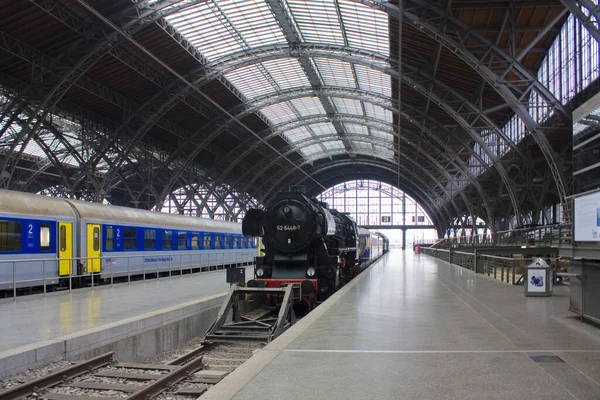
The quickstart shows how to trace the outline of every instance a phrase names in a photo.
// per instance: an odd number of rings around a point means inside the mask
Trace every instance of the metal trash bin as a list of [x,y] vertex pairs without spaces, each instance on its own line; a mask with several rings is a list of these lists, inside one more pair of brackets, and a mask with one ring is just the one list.
[[552,280],[552,269],[547,262],[540,258],[537,258],[525,268],[525,279],[524,290],[525,296],[538,296],[536,297],[552,296],[552,288],[553,283]]

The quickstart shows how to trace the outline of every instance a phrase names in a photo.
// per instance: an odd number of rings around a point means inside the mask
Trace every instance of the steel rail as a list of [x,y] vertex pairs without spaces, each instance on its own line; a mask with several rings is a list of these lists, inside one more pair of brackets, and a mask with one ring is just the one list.
[[125,399],[130,400],[144,400],[149,399],[160,393],[166,389],[171,385],[180,381],[185,378],[189,374],[195,372],[203,367],[203,358],[199,357],[189,363],[165,375],[161,378],[140,390],[132,394]]
[[26,396],[32,393],[55,385],[67,380],[88,372],[93,369],[99,368],[112,362],[113,358],[113,352],[109,352],[91,359],[63,369],[58,370],[42,377],[33,380],[21,385],[11,388],[0,393],[0,400],[10,400]]
[[179,366],[184,364],[191,359],[192,359],[201,353],[206,351],[208,349],[208,345],[207,344],[203,344],[199,346],[199,347],[184,354],[167,363],[167,365],[172,365]]

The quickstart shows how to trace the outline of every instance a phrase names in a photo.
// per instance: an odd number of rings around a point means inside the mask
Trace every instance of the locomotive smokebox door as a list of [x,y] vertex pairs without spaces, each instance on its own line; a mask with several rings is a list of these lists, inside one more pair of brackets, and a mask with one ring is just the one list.
[[235,284],[244,285],[245,283],[245,268],[229,268],[227,269],[226,278],[226,282],[231,284]]

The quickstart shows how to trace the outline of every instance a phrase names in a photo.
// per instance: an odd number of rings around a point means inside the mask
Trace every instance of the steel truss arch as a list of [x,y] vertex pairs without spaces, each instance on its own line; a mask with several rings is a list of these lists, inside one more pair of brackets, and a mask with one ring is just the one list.
[[[221,58],[215,61],[213,68],[224,74],[232,70],[274,59],[307,57],[320,58],[328,58],[359,65],[376,70],[398,79],[398,61],[374,52],[366,51],[348,46],[313,43],[294,43],[296,44],[272,45],[253,48],[246,51],[241,51]],[[434,83],[457,99],[460,103],[468,108],[472,114],[476,116],[477,120],[482,120],[489,125],[489,129],[495,133],[501,138],[525,161],[526,157],[511,139],[507,137],[501,129],[478,107],[454,90],[435,78],[418,69],[403,62],[403,69],[420,75],[430,83]],[[374,93],[359,89],[347,88],[370,95]],[[318,87],[314,89],[314,94],[318,96],[323,94]],[[394,100],[380,95],[379,98]],[[267,99],[269,94],[259,97]],[[235,60],[235,64],[229,64],[231,60]],[[371,62],[374,58],[377,62]],[[257,97],[254,101],[259,101]]]
[[[539,82],[533,74],[519,62],[475,30],[465,25],[450,13],[435,6],[423,0],[403,0],[407,4],[403,7],[402,16],[398,7],[387,2],[381,2],[377,0],[352,0],[354,1],[385,12],[396,19],[402,17],[403,21],[421,31],[440,43],[455,54],[481,76],[505,101],[523,122],[540,148],[554,179],[561,203],[565,211],[565,220],[572,221],[572,215],[566,197],[568,184],[563,172],[559,167],[557,157],[544,133],[512,90],[520,90],[515,87],[509,87],[509,82],[503,78],[512,70],[522,79],[529,83],[530,87],[519,95],[522,99],[530,89],[534,90],[548,105],[558,112],[565,121],[570,121],[571,117],[565,108],[547,88]],[[486,66],[484,62],[468,50],[465,43],[467,39],[478,41],[487,51],[483,58],[492,53],[505,63],[505,69],[501,77]],[[441,19],[444,23],[444,27],[434,25]],[[459,37],[460,43],[454,39]]]
[[[286,129],[293,129],[297,127],[324,121],[337,120],[340,122],[352,122],[378,129],[397,137],[392,123],[371,117],[348,114],[337,114],[332,116],[326,115],[312,115],[300,118],[277,125],[272,130],[268,130],[260,133],[268,140],[279,135]],[[480,194],[488,215],[491,215],[488,202],[483,190],[462,159],[427,127],[418,123],[415,118],[403,113],[402,118],[427,133],[432,140],[438,145],[444,149],[442,155],[446,156],[451,155],[461,171],[474,186]],[[237,163],[233,162],[227,161],[227,165],[216,164],[208,174],[212,176],[211,172],[221,171],[219,177],[215,179],[215,186],[218,182],[222,182]],[[256,143],[243,143],[230,152],[230,154],[239,154],[239,159],[252,152],[254,148],[259,145]],[[266,167],[261,168],[258,174],[253,170],[252,177],[244,177],[241,181],[248,182],[243,190],[247,190],[264,171],[273,165],[276,160],[272,160],[268,162]],[[481,162],[486,168],[491,169],[469,146],[464,147]],[[415,142],[423,139],[420,137],[415,137]],[[395,113],[397,114],[397,110],[390,108]],[[437,122],[433,118],[432,121]],[[286,154],[290,154],[289,150]]]
[[[381,165],[392,165],[394,175],[398,175],[397,168],[399,167],[421,183],[423,187],[427,187],[427,182],[423,181],[419,175],[409,170],[407,166],[398,163],[384,162],[381,160],[374,161],[369,159],[369,163]],[[448,199],[457,213],[456,215],[460,215],[460,209],[452,196],[444,186],[426,169],[421,169],[420,171],[424,172],[427,176],[441,191]],[[293,172],[289,170],[281,174],[271,185],[262,195],[262,203],[266,203],[270,193],[280,186],[282,182],[288,178]],[[306,161],[298,166],[302,167],[313,162],[310,161]],[[437,200],[433,200],[433,204],[439,204],[439,196]],[[358,163],[362,162],[362,160],[355,159],[351,161]],[[361,151],[361,153],[369,155],[367,151]],[[263,193],[263,187],[259,188],[259,192]],[[468,202],[464,204],[468,206]]]
[[[224,122],[218,121],[213,125],[216,127],[209,136],[197,146],[197,150],[187,156],[189,160],[193,159],[205,146],[234,120],[238,120],[252,113],[260,110],[260,107],[247,108],[250,102],[247,102],[236,110],[231,110],[234,115],[234,119],[224,118]],[[478,108],[451,89],[436,80],[436,82],[446,90],[446,93],[457,97],[457,104],[465,105],[473,111],[478,119],[485,121],[491,122],[481,109]],[[483,141],[478,133],[472,129],[466,129],[469,134],[479,143],[482,148],[494,162],[494,167],[500,170],[504,168],[496,162],[496,158]],[[500,129],[495,124],[491,123],[490,130],[494,131],[499,137],[502,137],[509,146],[524,158],[521,152],[516,147],[515,143],[508,139]],[[328,58],[342,59],[344,54],[339,52],[344,46],[329,46],[336,48],[335,52],[326,53]],[[371,64],[364,58],[357,57],[352,61],[363,66],[371,67]],[[514,191],[506,174],[499,171],[509,191],[509,193]],[[513,192],[510,200],[516,215],[520,215],[517,205],[516,197]],[[394,77],[397,77],[397,70],[388,67],[381,71]],[[306,49],[301,45],[297,45],[301,48],[308,52],[315,46],[310,44]],[[412,70],[417,74],[422,75],[423,73],[407,65],[408,69]],[[453,117],[458,114],[458,111],[454,111],[449,115]],[[409,80],[407,83],[413,87],[417,85]],[[211,130],[210,126],[202,129],[204,131]],[[427,97],[431,97],[429,91],[425,90]],[[187,163],[184,163],[180,169],[183,169]],[[431,77],[424,75],[427,79],[431,80]],[[260,62],[262,59],[256,59],[255,62]],[[447,106],[446,111],[453,108]],[[356,54],[361,54],[353,49]],[[404,76],[402,80],[407,80]],[[464,124],[469,124],[464,120]],[[193,135],[193,140],[197,137]],[[173,185],[167,185],[168,188]],[[284,47],[290,47],[286,45]]]
[[[435,168],[436,172],[441,172],[442,176],[445,176],[450,183],[457,188],[457,192],[471,216],[473,213],[473,207],[470,201],[466,197],[462,191],[461,192],[446,170],[432,157],[418,148],[413,143],[407,142],[412,147],[414,147],[417,153],[423,157],[422,162],[431,164]],[[442,185],[435,179],[431,178],[434,176],[430,171],[423,167],[420,171],[424,172],[430,179],[435,180],[436,184],[439,188],[443,188],[442,192],[447,195],[448,199],[453,199],[452,194]],[[356,151],[357,154],[365,155],[377,158],[377,152],[372,150],[361,149]],[[317,159],[327,158],[328,154],[327,152],[323,152],[323,153],[315,155]],[[273,187],[277,187],[281,181],[278,180],[271,189],[267,190],[265,196],[267,196],[271,191]],[[423,166],[415,156],[414,165],[419,165]],[[312,164],[315,160],[307,161],[300,165]],[[285,179],[289,175],[285,175],[280,179]]]
[[[451,204],[438,208],[431,206],[433,203],[429,193],[424,191],[423,189],[407,178],[401,177],[400,183],[403,187],[398,190],[402,190],[418,201],[438,225],[442,226],[445,221],[450,221],[455,212],[451,210]],[[323,174],[334,168],[337,171],[344,171],[344,168],[357,166],[361,168],[365,168],[370,172],[361,171],[361,175],[355,177],[358,179],[376,179],[391,185],[397,187],[398,183],[397,179],[390,179],[391,174],[387,175],[383,175],[379,172],[373,172],[384,170],[392,173],[397,174],[398,170],[389,165],[384,167],[366,162],[362,159],[357,163],[353,164],[348,160],[337,161],[321,168],[318,173]],[[323,178],[325,184],[329,187],[333,186],[346,180],[351,179],[356,176],[349,174],[344,174],[343,177],[336,174],[336,176],[331,175]],[[309,185],[306,192],[310,194],[317,190],[315,186]]]
[[[366,91],[340,87],[330,89],[339,97],[354,98],[370,103],[374,99],[380,98],[376,104],[398,115],[398,110],[390,105],[391,99],[385,96]],[[336,120],[339,115],[313,115],[289,121],[276,125],[271,129],[262,132],[259,134],[269,140],[280,134],[287,129],[292,129],[307,124],[316,122],[320,119],[324,121]],[[226,157],[227,165],[216,164],[212,171],[220,170],[220,176],[214,182],[221,182],[236,164],[239,159],[252,152],[260,144],[250,141],[242,143],[229,153],[229,155],[239,155],[234,162],[229,161],[232,157]],[[436,129],[442,129],[449,135],[456,138],[467,151],[478,160],[485,169],[492,170],[491,166],[483,160],[481,156],[454,134],[434,119],[428,116],[420,115],[431,123],[436,124]],[[436,143],[444,148],[449,155],[455,153],[429,129],[424,125],[419,125],[415,118],[403,112],[402,117],[413,125],[417,126],[429,135]],[[354,119],[358,121],[370,120],[373,125],[371,127],[388,131],[391,126],[389,122],[356,115]],[[310,93],[312,88],[298,88],[298,93],[293,89],[282,92],[283,99],[278,100],[283,102],[291,97],[301,96]],[[462,160],[455,155],[455,159],[462,165],[463,174],[467,176],[472,175],[469,179],[479,191],[483,199],[487,199],[478,183]],[[271,98],[270,104],[277,100],[277,94],[273,95],[269,94],[261,97],[258,101],[263,102]],[[343,115],[344,122],[351,122],[352,115]],[[329,86],[314,90],[322,90],[329,94]],[[415,107],[412,112],[421,113]],[[315,121],[311,121],[313,117]]]
[[[0,138],[4,135],[6,128],[14,123],[20,114],[27,113],[28,120],[25,124],[27,128],[22,130],[13,144],[9,153],[14,155],[19,142],[23,142],[20,150],[16,155],[18,159],[44,119],[55,107],[72,85],[114,45],[119,34],[115,32],[109,35],[103,24],[92,26],[81,23],[81,17],[61,4],[47,0],[29,0],[34,5],[56,17],[70,27],[81,34],[80,38],[73,43],[55,59],[53,63],[36,75],[30,84],[26,88],[20,101],[13,101],[0,116],[0,120],[4,120],[10,115],[9,121],[0,132]],[[134,11],[135,15],[133,19],[129,19],[127,26],[133,29],[138,23],[145,24],[152,21],[140,19],[137,7],[130,7],[126,12]],[[31,96],[43,99],[32,109],[26,107],[27,103],[25,99]],[[38,89],[43,86],[50,87],[47,93],[36,96]],[[11,157],[6,157],[2,165],[3,171],[10,163]],[[146,17],[157,16],[156,11],[152,10]],[[16,165],[16,161],[11,169],[13,172]]]
[[[421,127],[413,118],[412,123],[416,126],[423,129],[433,138],[437,139],[436,143],[444,149],[440,154],[444,161],[453,166],[465,176],[469,182],[473,185],[480,195],[482,203],[488,217],[492,219],[492,215],[488,200],[480,184],[464,164],[464,161],[451,149],[434,135],[425,127]],[[414,142],[407,138],[405,134],[413,132],[406,130],[398,137],[415,150],[417,154],[421,154],[432,164],[436,167],[436,171],[446,178],[449,184],[456,187],[455,180],[449,174],[447,168],[442,165],[435,159],[421,149],[415,142],[425,140],[425,144],[432,144],[428,139],[415,135],[412,139]],[[350,114],[338,114],[333,117],[341,122],[346,122],[351,121],[358,124],[381,130],[383,132],[388,133],[398,138],[393,125],[385,121],[369,117],[360,117]],[[286,156],[296,151],[298,147],[304,146],[316,141],[323,141],[339,139],[336,135],[329,135],[316,138],[308,138],[296,143],[287,150]],[[380,139],[374,136],[360,135],[347,135],[347,138],[354,141],[362,141],[374,144],[379,144]],[[307,123],[316,123],[320,121],[322,117],[327,119],[327,115],[317,116],[314,115],[298,119],[298,122],[303,125]],[[256,172],[254,169],[252,176],[257,177],[263,174],[274,165],[275,160],[270,160]],[[239,181],[248,183],[242,189],[243,192],[247,191],[254,183],[257,178],[244,177]],[[469,209],[473,209],[471,204],[465,197],[461,190],[457,187],[456,191],[461,197]],[[222,172],[220,177],[215,182],[227,175],[228,170]],[[277,133],[273,133],[270,135],[277,135]],[[406,115],[402,118],[408,118]]]
[[[164,16],[197,3],[193,1],[182,5],[176,5],[166,10],[160,9],[159,5],[141,9],[137,5],[133,5],[120,13],[116,19],[123,23],[115,29],[106,26],[105,20],[96,25],[90,25],[89,20],[85,20],[79,15],[62,5],[50,0],[29,0],[34,4],[77,32],[84,38],[76,42],[60,56],[40,75],[56,77],[58,84],[53,87],[49,95],[40,97],[44,99],[37,107],[45,113],[50,112],[62,98],[68,89],[82,77],[84,73],[100,59],[109,52],[128,65],[136,61],[132,56],[118,47],[119,42],[126,40],[134,34],[150,24],[161,21]],[[98,192],[102,193],[117,172],[121,164],[125,161],[127,152],[122,151],[120,156],[111,166],[109,173],[101,183]],[[94,168],[104,155],[105,151],[98,151],[90,163]],[[15,118],[21,112],[22,104],[16,104],[11,118]],[[35,131],[36,125],[29,124],[29,128],[27,132],[28,142]],[[25,91],[31,90],[37,86],[37,81],[33,81]],[[144,67],[142,62],[137,62],[136,68]],[[167,1],[160,4],[168,6],[174,3]],[[87,3],[78,0],[83,7],[88,7]],[[114,146],[114,143],[108,142],[102,145]],[[194,51],[195,56],[201,57],[198,52]],[[229,85],[231,90],[235,93],[236,89]],[[84,178],[80,174],[78,182]],[[173,81],[165,79],[166,83]],[[188,84],[194,90],[198,89]]]
[[[457,104],[466,105],[476,112],[477,119],[481,119],[485,121],[490,121],[488,117],[479,109],[450,88],[438,81],[409,66],[405,67],[414,74],[412,80],[406,73],[403,79],[410,87],[419,91],[443,109],[460,124],[463,129],[476,141],[492,161],[494,166],[498,171],[509,193],[514,212],[520,219],[520,211],[518,205],[517,198],[511,181],[503,166],[498,162],[497,158],[485,143],[479,133],[472,128],[467,120],[461,117],[460,113],[451,106],[447,100],[442,101],[440,97],[431,92],[416,80],[420,75],[429,80],[428,83],[433,79],[437,85],[442,86],[447,93],[457,98]],[[261,106],[250,107],[251,101],[232,111],[237,120],[260,110],[260,108],[265,106],[264,101]],[[505,139],[506,143],[514,149],[516,149],[514,142],[510,141],[494,123],[489,128],[499,136]],[[340,52],[345,46],[328,46],[336,49],[336,51],[326,53],[328,58],[340,59]],[[209,136],[213,137],[227,127],[232,120],[226,119],[225,123],[215,124],[219,127]],[[315,56],[311,52],[315,45],[310,45],[305,48],[300,44],[296,45],[298,50],[303,49],[308,53],[303,56]],[[373,67],[365,59],[357,56],[352,62],[369,67]],[[398,72],[392,68],[386,67],[380,71],[398,78]],[[198,151],[201,151],[202,147],[207,141],[198,145]],[[263,59],[258,58],[253,62],[259,62]],[[517,153],[523,156],[517,148]],[[261,54],[255,50],[254,54]],[[274,46],[267,46],[271,48]]]
[[[436,215],[440,216],[440,220],[451,220],[453,214],[459,215],[460,209],[453,199],[445,205],[439,208],[435,208],[431,206],[437,202],[429,193],[422,188],[427,187],[427,182],[423,181],[418,175],[412,175],[411,171],[408,171],[412,178],[416,180],[420,185],[414,185],[415,182],[402,177],[403,182],[407,182],[417,188],[422,195],[414,195],[417,193],[412,189],[398,188],[410,194],[414,198],[420,199],[420,204],[432,215]],[[373,168],[386,170],[392,175],[397,175],[398,171],[397,164],[388,162],[357,159],[359,160],[342,160],[315,167],[311,174],[317,174],[332,169],[337,169],[344,166],[356,166],[358,165]],[[277,182],[273,184],[263,198],[263,203],[268,201],[270,193],[286,179],[294,171],[288,171],[278,178]],[[454,208],[453,212],[446,209],[446,205],[450,205]],[[304,183],[304,178],[296,182],[299,184]],[[401,169],[407,171],[407,167],[402,164]],[[442,218],[445,213],[446,218]],[[444,191],[443,185],[441,188]]]
[[[504,168],[498,161],[494,154],[485,143],[479,133],[473,129],[470,125],[452,106],[435,94],[429,91],[420,83],[415,79],[410,79],[412,78],[409,74],[405,74],[402,79],[411,87],[429,98],[458,122],[461,126],[480,146],[486,153],[499,173],[509,193],[515,215],[520,215],[517,199],[510,179]],[[286,98],[278,98],[277,93],[274,95],[266,95],[256,99],[257,105],[253,102],[249,102],[240,107],[237,111],[233,111],[237,118],[241,118],[254,112],[265,106],[275,104],[279,102],[286,101]],[[221,124],[217,131],[220,132],[228,126]],[[461,104],[469,103],[466,99],[459,97]],[[397,77],[397,71],[387,71],[392,75]],[[448,88],[450,93],[459,96],[459,95]],[[414,74],[420,77],[420,73],[415,71]],[[336,54],[331,54],[334,59]]]
[[[591,0],[561,0],[564,5],[580,22],[588,31],[593,38],[600,43],[600,31],[597,24],[600,22],[600,7]],[[583,12],[582,8],[586,8],[587,15]]]

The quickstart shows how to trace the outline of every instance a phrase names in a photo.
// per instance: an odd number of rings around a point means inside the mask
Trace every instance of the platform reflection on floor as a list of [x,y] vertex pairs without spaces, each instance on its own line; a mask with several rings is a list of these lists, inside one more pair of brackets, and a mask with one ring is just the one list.
[[[36,295],[0,300],[0,320],[5,328],[0,329],[0,352],[13,349],[19,346],[27,345],[111,323],[218,294],[229,291],[224,270],[219,270],[169,278],[153,279],[110,286],[102,286],[91,289],[77,289],[71,292],[66,291],[51,293],[46,296]],[[247,267],[246,274],[249,279],[252,273],[252,267]]]
[[[504,283],[427,256],[394,250],[387,255],[335,304],[283,349],[275,349],[272,361],[233,398],[240,400],[271,399],[509,399],[600,399],[600,328],[580,322],[576,316],[568,311],[568,287],[555,287],[554,296],[547,298],[525,298],[522,287]],[[554,362],[538,363],[530,357],[537,355],[555,355]]]

